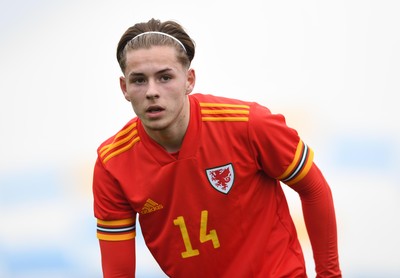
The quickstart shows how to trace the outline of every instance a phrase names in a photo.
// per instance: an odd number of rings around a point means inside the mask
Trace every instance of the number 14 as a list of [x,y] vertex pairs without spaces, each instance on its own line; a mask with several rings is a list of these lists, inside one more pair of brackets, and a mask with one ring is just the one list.
[[[182,258],[186,258],[199,255],[199,249],[193,249],[187,228],[183,216],[178,216],[173,222],[175,226],[179,226],[183,240],[186,250],[181,253]],[[203,243],[211,240],[214,248],[219,248],[220,246],[219,240],[215,229],[209,231],[208,235],[207,233],[208,211],[204,209],[201,213],[200,230],[200,242]]]

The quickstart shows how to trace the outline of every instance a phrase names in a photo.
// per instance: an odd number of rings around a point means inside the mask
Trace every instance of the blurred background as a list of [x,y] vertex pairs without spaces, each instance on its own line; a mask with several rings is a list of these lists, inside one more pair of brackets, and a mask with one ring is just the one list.
[[[315,160],[325,175],[333,191],[338,221],[340,258],[344,277],[400,277],[400,202],[400,188],[397,176],[400,172],[400,118],[398,94],[400,90],[400,2],[395,0],[281,1],[184,1],[180,0],[108,1],[0,0],[0,278],[101,277],[100,259],[92,207],[91,178],[98,145],[118,130],[134,115],[120,91],[118,79],[121,74],[115,56],[115,49],[121,35],[131,25],[154,17],[163,20],[175,20],[182,24],[197,43],[196,56],[192,66],[196,69],[197,81],[195,91],[256,101],[285,116],[289,125],[297,129],[302,137],[315,151]],[[306,257],[309,277],[315,276],[313,260],[301,215],[300,201],[292,191],[286,190]],[[137,277],[164,277],[147,250],[139,233],[138,244]]]

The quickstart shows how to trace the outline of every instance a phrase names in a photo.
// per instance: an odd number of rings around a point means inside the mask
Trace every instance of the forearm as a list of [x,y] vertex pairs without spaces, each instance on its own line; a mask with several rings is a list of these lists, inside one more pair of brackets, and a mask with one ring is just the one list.
[[131,278],[135,277],[135,242],[133,238],[132,240],[118,241],[109,241],[99,240],[101,252],[101,257],[103,273],[103,278]]
[[341,277],[341,273],[339,265],[337,241],[337,232],[335,212],[331,191],[326,181],[317,166],[313,165],[307,175],[299,182],[291,187],[299,193],[301,199],[305,223],[312,246],[316,269],[317,277]]

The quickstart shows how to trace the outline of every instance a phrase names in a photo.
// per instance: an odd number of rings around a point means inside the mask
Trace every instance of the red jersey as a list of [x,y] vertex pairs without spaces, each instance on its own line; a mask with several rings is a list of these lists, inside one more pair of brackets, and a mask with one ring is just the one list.
[[94,205],[95,215],[98,220],[98,236],[100,240],[113,241],[130,240],[135,237],[135,221],[137,214],[146,244],[164,272],[170,277],[306,277],[304,258],[279,180],[291,185],[302,179],[311,167],[313,152],[302,141],[295,130],[288,128],[282,115],[275,115],[259,104],[208,95],[195,94],[190,96],[190,122],[180,151],[176,154],[170,154],[148,136],[138,118],[131,119],[117,134],[106,141],[99,147],[94,176]]

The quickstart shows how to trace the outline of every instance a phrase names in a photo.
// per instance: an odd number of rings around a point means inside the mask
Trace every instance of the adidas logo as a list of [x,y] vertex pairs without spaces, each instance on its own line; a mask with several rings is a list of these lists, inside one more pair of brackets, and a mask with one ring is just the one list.
[[140,213],[143,214],[147,214],[163,208],[163,205],[159,204],[156,202],[150,199],[147,199],[147,200]]

